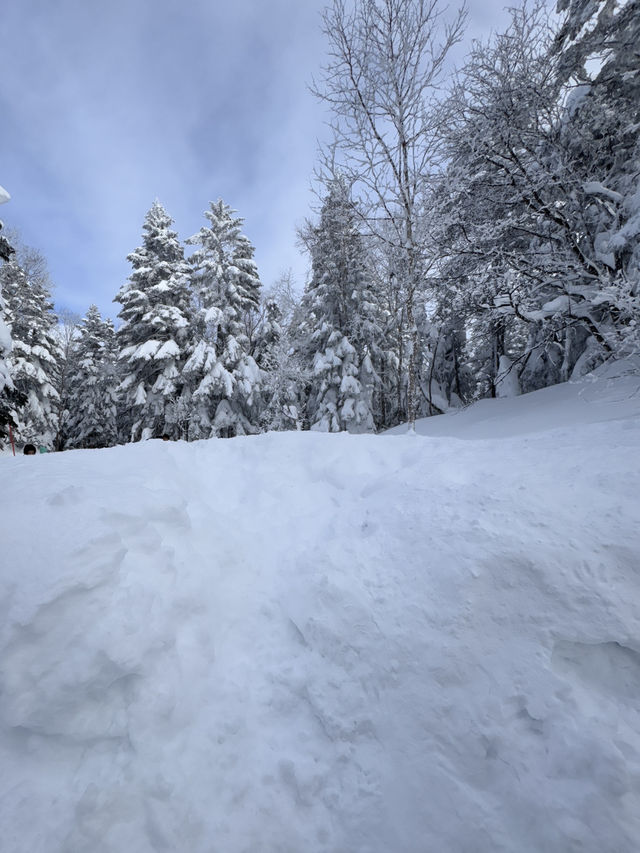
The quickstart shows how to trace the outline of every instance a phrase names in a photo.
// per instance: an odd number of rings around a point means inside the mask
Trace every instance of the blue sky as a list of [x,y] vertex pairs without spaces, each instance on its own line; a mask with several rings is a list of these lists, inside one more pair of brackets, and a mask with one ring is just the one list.
[[[245,232],[256,248],[256,259],[263,284],[270,285],[281,272],[291,267],[301,287],[308,264],[296,247],[295,229],[310,213],[314,199],[310,188],[318,141],[324,134],[324,111],[307,91],[307,84],[323,63],[325,42],[319,26],[324,0],[100,0],[4,0],[0,25],[0,182],[13,196],[1,212],[6,227],[18,227],[25,242],[40,249],[47,258],[55,286],[55,304],[83,314],[93,301],[104,314],[115,317],[118,307],[111,300],[130,271],[125,255],[140,244],[144,215],[156,197],[166,206],[182,239],[199,231],[208,202],[221,197],[245,218]],[[502,2],[470,2],[470,35],[481,36],[503,21]]]

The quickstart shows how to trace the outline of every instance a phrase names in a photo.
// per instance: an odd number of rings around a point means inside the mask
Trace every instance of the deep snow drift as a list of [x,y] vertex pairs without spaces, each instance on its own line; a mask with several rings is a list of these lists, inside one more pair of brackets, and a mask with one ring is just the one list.
[[580,851],[634,853],[640,845],[640,377],[607,373],[597,381],[560,387],[513,400],[492,401],[419,425],[425,435],[345,436],[291,433],[191,444],[153,442],[110,450],[0,459],[2,568],[0,656],[0,843],[3,853],[146,853],[152,851],[243,853],[527,853]]

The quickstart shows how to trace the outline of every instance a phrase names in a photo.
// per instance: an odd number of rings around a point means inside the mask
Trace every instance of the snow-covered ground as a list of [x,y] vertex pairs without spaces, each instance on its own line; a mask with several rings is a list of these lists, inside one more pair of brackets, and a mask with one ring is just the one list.
[[352,436],[290,433],[192,444],[153,442],[110,450],[0,459],[2,572],[0,655],[0,847],[4,853],[145,853],[158,850],[185,853],[564,853],[636,853],[640,845],[640,379],[621,367],[600,377],[511,400],[492,401],[420,424],[420,435]]

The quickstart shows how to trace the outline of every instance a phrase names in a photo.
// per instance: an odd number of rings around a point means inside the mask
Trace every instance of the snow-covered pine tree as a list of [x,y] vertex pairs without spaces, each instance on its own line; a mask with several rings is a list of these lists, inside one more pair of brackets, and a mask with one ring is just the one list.
[[[8,361],[8,357],[12,349],[11,331],[8,321],[5,301],[3,297],[0,279],[0,440],[6,437],[9,425],[15,425],[12,413],[18,402],[15,387],[11,378]],[[0,234],[0,260],[7,263],[15,251],[5,237]],[[0,203],[9,199],[7,194],[0,185]],[[0,231],[4,225],[0,220]]]
[[255,334],[255,342],[252,354],[259,367],[264,371],[268,371],[273,368],[275,360],[274,353],[282,336],[282,313],[275,299],[271,298],[265,298],[264,303],[258,317]]
[[97,448],[113,446],[117,441],[117,407],[115,357],[115,333],[111,320],[103,320],[97,307],[92,305],[80,323],[74,357],[74,371],[71,377],[69,393],[70,401],[70,417],[67,448]]
[[59,361],[59,369],[56,375],[56,390],[59,396],[56,417],[56,434],[54,440],[54,450],[64,450],[67,444],[69,427],[72,409],[72,403],[70,397],[70,388],[73,376],[76,370],[76,350],[78,331],[79,316],[67,309],[62,309],[59,313],[59,321],[56,332],[61,354]]
[[[282,293],[278,294],[277,285],[274,293],[265,299],[262,322],[259,328],[256,351],[256,360],[263,372],[263,407],[261,413],[261,425],[267,431],[281,431],[302,428],[301,415],[303,410],[304,386],[304,369],[292,343],[293,339],[293,319],[295,311],[295,301],[289,301],[289,296],[282,300]],[[285,274],[284,280],[291,274]]]
[[15,427],[14,411],[20,401],[16,396],[16,391],[10,373],[8,360],[12,347],[11,333],[7,318],[4,300],[0,288],[0,439],[6,438],[10,424]]
[[261,371],[250,353],[250,344],[245,323],[247,313],[259,309],[261,284],[253,257],[254,248],[242,231],[243,221],[220,199],[204,213],[209,223],[186,242],[197,247],[190,258],[193,270],[192,284],[197,311],[193,325],[191,353],[184,367],[186,408],[188,412],[188,435],[190,439],[232,436],[259,432]]
[[7,359],[10,373],[15,387],[26,399],[17,412],[16,435],[19,441],[37,444],[52,449],[56,432],[56,413],[59,397],[56,387],[61,352],[55,330],[57,321],[50,298],[50,294],[42,279],[29,280],[22,267],[12,260],[0,269],[0,288],[6,301],[7,317],[10,323],[13,348]]
[[332,179],[321,209],[319,225],[309,227],[302,236],[312,259],[312,276],[302,300],[303,321],[300,328],[297,347],[306,363],[309,379],[309,390],[307,402],[307,421],[312,430],[336,432],[345,430],[355,433],[375,431],[372,407],[375,373],[369,349],[374,344],[375,311],[370,282],[366,272],[365,253],[349,188],[343,177]]
[[171,226],[173,221],[159,202],[155,201],[144,219],[142,246],[127,256],[134,270],[114,300],[123,306],[118,315],[123,322],[115,334],[119,348],[120,392],[119,406],[120,434],[125,441],[137,441],[167,433],[176,437],[179,432],[179,400],[181,392],[181,375],[188,335],[190,310],[188,266],[184,259],[184,250]]
[[[10,260],[15,251],[13,247],[4,235],[0,235],[0,260],[6,262]],[[10,194],[0,185],[0,205],[10,200]],[[0,223],[0,231],[2,230],[3,226],[2,220]]]

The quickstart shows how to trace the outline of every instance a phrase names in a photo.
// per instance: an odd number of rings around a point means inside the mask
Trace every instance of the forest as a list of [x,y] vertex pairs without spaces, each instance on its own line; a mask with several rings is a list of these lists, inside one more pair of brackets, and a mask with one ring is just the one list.
[[640,3],[560,0],[553,15],[540,3],[511,9],[508,27],[485,42],[474,42],[457,68],[452,57],[465,37],[465,10],[452,14],[435,0],[333,0],[322,16],[327,55],[323,72],[309,87],[331,114],[331,139],[319,152],[315,180],[319,204],[299,233],[299,244],[309,258],[310,274],[301,293],[289,273],[263,286],[242,218],[222,199],[209,204],[199,233],[181,239],[169,213],[157,199],[143,218],[141,244],[128,255],[132,273],[115,294],[116,325],[92,304],[82,319],[56,315],[45,258],[11,231],[9,205],[0,250],[0,439],[55,450],[104,447],[165,436],[186,441],[287,430],[377,432],[489,397],[512,396],[581,377],[604,362],[639,352],[640,344]]

